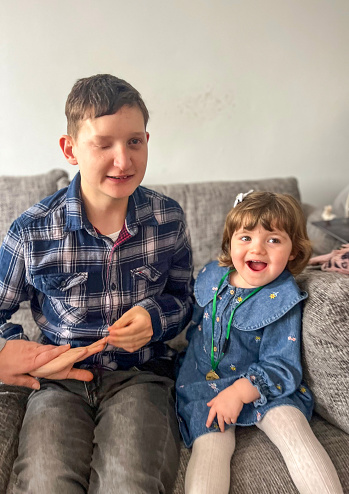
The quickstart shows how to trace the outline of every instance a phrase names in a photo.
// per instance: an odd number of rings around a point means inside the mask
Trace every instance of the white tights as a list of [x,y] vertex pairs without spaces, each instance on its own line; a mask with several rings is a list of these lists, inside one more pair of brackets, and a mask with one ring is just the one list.
[[[300,494],[343,494],[339,479],[334,467],[328,455],[313,433],[309,424],[304,415],[297,408],[290,406],[279,406],[268,411],[262,420],[255,425],[262,430],[277,447],[281,453],[289,471],[290,475]],[[191,457],[187,469],[185,481],[185,494],[211,494],[216,491],[222,494],[228,494],[230,485],[230,461],[235,449],[235,427],[231,427],[223,433],[209,433],[199,437],[194,442]]]

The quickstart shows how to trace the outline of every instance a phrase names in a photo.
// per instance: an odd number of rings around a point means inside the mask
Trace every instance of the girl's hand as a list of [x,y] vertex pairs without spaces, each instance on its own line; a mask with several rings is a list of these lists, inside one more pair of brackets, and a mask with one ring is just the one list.
[[239,398],[239,393],[235,390],[233,384],[227,388],[223,390],[214,398],[206,405],[210,407],[208,418],[206,423],[206,427],[210,427],[216,415],[217,415],[217,419],[220,430],[224,433],[224,423],[228,424],[235,423],[242,409],[244,404],[240,397]]
[[260,396],[258,389],[251,384],[247,378],[240,378],[231,385],[219,393],[217,396],[207,403],[207,406],[211,407],[206,424],[206,427],[210,427],[216,415],[219,427],[222,433],[224,431],[224,424],[230,424],[236,422],[244,404],[257,400]]
[[93,374],[89,371],[82,369],[73,368],[74,363],[81,361],[90,356],[103,350],[106,344],[106,337],[86,347],[79,347],[67,350],[67,351],[44,365],[30,372],[31,375],[35,377],[43,377],[49,379],[74,379],[84,381],[89,381],[93,378]]

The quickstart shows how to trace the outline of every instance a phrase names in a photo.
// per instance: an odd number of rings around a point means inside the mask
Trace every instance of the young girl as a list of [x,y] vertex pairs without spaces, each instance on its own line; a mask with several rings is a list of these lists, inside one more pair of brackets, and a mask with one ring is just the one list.
[[246,194],[239,194],[232,210],[228,213],[223,234],[222,253],[218,260],[210,263],[199,273],[195,285],[195,295],[198,306],[194,312],[193,320],[197,320],[188,331],[189,345],[177,379],[177,409],[181,433],[187,447],[194,445],[185,480],[186,494],[228,493],[230,482],[230,460],[235,448],[235,426],[257,425],[280,450],[299,493],[336,494],[342,492],[337,474],[329,457],[314,435],[308,423],[312,413],[313,401],[310,391],[302,381],[301,352],[301,330],[302,302],[308,296],[298,288],[293,276],[301,272],[309,260],[311,248],[302,211],[296,200],[288,195],[251,191]]

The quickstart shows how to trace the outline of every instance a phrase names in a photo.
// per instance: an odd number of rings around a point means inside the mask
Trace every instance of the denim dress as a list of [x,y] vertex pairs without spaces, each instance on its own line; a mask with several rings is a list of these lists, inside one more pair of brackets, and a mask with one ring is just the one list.
[[179,370],[176,386],[177,396],[177,415],[182,436],[186,446],[190,447],[196,438],[206,433],[220,431],[216,419],[209,429],[205,425],[209,411],[207,403],[221,391],[242,377],[247,378],[259,390],[260,398],[254,402],[244,405],[235,425],[250,426],[261,420],[267,411],[274,407],[282,405],[290,405],[299,409],[309,421],[313,407],[313,399],[310,391],[302,381],[301,346],[302,301],[307,298],[307,293],[300,290],[292,275],[286,270],[275,280],[262,288],[259,292],[250,297],[237,308],[232,321],[228,348],[216,371],[220,379],[207,381],[205,376],[211,369],[212,323],[213,296],[217,291],[217,304],[214,327],[214,355],[216,361],[220,355],[225,341],[228,322],[234,307],[251,293],[253,289],[237,288],[229,284],[228,276],[218,290],[218,284],[229,268],[219,266],[218,262],[214,261],[205,266],[198,276],[195,285],[196,304],[192,321],[187,334],[189,345]]

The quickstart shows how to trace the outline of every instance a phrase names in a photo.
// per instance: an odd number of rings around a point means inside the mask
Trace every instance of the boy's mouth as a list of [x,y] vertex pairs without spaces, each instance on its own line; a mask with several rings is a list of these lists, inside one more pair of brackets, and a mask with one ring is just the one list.
[[123,176],[107,176],[107,178],[114,180],[126,180],[130,178],[132,176],[130,175],[127,175]]
[[267,263],[260,261],[254,261],[250,260],[252,261],[247,261],[247,264],[249,268],[253,271],[261,271],[267,267]]

